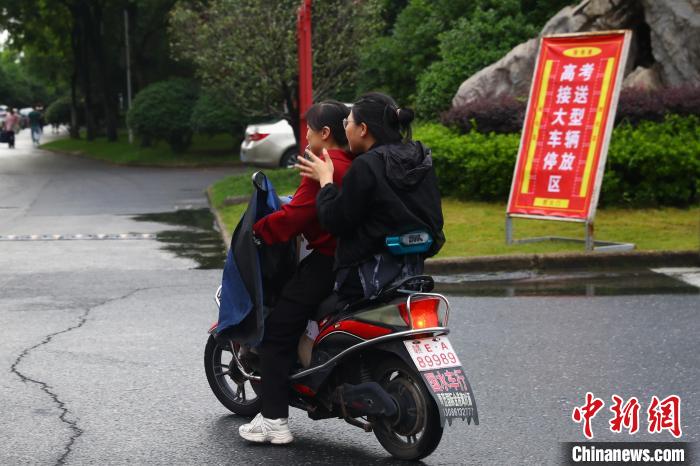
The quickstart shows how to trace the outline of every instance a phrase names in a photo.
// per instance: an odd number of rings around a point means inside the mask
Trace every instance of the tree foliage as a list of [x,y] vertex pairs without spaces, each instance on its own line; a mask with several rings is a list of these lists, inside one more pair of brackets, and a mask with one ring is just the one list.
[[363,89],[382,90],[389,93],[400,102],[407,103],[413,100],[417,79],[430,64],[437,59],[439,48],[439,36],[444,30],[449,30],[454,21],[473,10],[474,0],[433,1],[425,0],[411,0],[398,15],[387,36],[375,37],[362,52],[360,66],[360,84]]
[[[177,54],[194,64],[198,76],[205,86],[219,88],[242,113],[249,117],[274,115],[289,120],[298,137],[298,78],[296,32],[296,12],[299,2],[295,0],[283,0],[272,2],[261,0],[212,0],[204,4],[179,3],[170,14],[171,34]],[[354,91],[358,52],[379,25],[376,3],[372,0],[319,0],[314,3],[312,14],[313,29],[312,34],[314,100],[335,96],[350,89]]]
[[[46,77],[46,82],[61,83],[60,95],[70,88],[73,124],[77,122],[78,106],[82,107],[88,139],[93,138],[101,125],[109,140],[116,140],[119,117],[119,99],[126,95],[125,64],[125,13],[129,19],[133,84],[136,91],[154,80],[178,73],[182,67],[175,66],[169,56],[166,23],[167,14],[176,0],[23,0],[4,3],[0,11],[0,26],[9,32],[9,47],[29,58],[28,65],[32,70]],[[77,126],[72,136],[78,137]]]
[[[445,108],[461,82],[474,72],[496,60],[519,42],[534,36],[549,18],[561,8],[576,1],[570,0],[411,0],[407,2],[384,0],[382,15],[389,23],[384,25],[382,34],[371,40],[361,55],[359,81],[361,90],[382,90],[392,95],[403,105],[417,105],[421,118],[434,117],[437,112]],[[402,3],[407,4],[396,14]]]
[[5,29],[9,36],[5,44],[0,65],[0,96],[5,104],[22,107],[53,99],[67,90],[68,76],[72,63],[68,55],[70,47],[70,36],[69,17],[59,4],[45,0],[29,0],[20,2],[7,2],[0,10],[0,29]]
[[0,103],[6,105],[16,108],[27,107],[39,102],[45,102],[55,97],[55,88],[52,88],[39,77],[29,70],[25,62],[20,60],[16,55],[6,50],[0,53]]
[[219,91],[208,89],[201,92],[194,106],[191,117],[191,127],[194,132],[212,136],[218,134],[230,134],[235,138],[242,138],[244,127],[244,120],[237,108],[234,102],[230,102]]
[[454,28],[440,35],[440,48],[439,59],[429,66],[427,70],[419,76],[417,87],[416,108],[421,117],[435,117],[442,111],[447,110],[456,91],[464,80],[481,69],[498,60],[517,44],[535,36],[537,32],[535,28],[527,23],[524,16],[517,9],[517,2],[511,0],[509,9],[505,0],[498,11],[494,9],[484,10],[478,7],[469,18],[464,17],[459,20]]

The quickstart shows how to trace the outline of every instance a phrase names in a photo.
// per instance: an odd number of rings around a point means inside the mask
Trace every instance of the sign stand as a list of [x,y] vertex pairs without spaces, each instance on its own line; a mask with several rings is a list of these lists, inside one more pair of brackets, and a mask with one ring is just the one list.
[[[506,245],[551,241],[557,241],[583,243],[585,244],[585,250],[590,251],[613,252],[629,251],[634,250],[636,245],[632,243],[613,242],[596,240],[594,238],[594,226],[593,222],[585,221],[571,220],[577,222],[584,223],[585,227],[585,239],[556,236],[548,236],[520,239],[513,239],[514,230],[513,219],[521,216],[512,216],[506,213]],[[539,217],[533,217],[536,219],[542,219]],[[523,218],[534,218],[532,217],[520,217]]]
[[[594,240],[594,220],[601,188],[608,148],[631,36],[630,30],[618,30],[545,36],[541,38],[506,213],[506,244],[557,241],[584,243],[587,251],[628,251],[635,248],[634,244]],[[585,224],[585,239],[548,236],[515,240],[513,218],[566,221]]]

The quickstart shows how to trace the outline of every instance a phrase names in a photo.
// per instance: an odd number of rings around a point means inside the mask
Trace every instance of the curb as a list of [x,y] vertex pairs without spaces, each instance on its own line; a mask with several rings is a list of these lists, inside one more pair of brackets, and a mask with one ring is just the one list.
[[230,247],[231,239],[230,235],[227,230],[219,212],[214,206],[213,200],[212,187],[210,186],[205,190],[209,206],[209,210],[211,211],[213,215],[215,220],[215,224],[220,234],[225,247],[227,254]]
[[[647,267],[700,267],[700,251],[685,250],[687,251],[652,251],[606,252],[558,253],[540,254],[521,254],[490,256],[458,257],[425,260],[425,274],[442,275],[475,272],[497,272],[527,270],[574,270],[604,268]],[[231,238],[217,209],[213,207],[211,187],[206,190],[209,206],[228,252]]]
[[679,267],[688,266],[695,267],[700,266],[700,251],[638,251],[634,252],[605,252],[533,254],[523,254],[496,256],[461,257],[438,259],[427,259],[424,271],[429,274],[449,274],[473,272],[483,272],[529,270],[569,270],[620,267]]

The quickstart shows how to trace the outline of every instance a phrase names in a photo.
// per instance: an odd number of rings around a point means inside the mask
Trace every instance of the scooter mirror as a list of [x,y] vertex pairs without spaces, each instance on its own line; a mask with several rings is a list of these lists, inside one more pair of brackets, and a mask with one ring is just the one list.
[[254,186],[259,190],[264,191],[262,192],[267,192],[267,189],[265,181],[266,179],[266,175],[261,171],[256,171],[252,176],[252,181]]

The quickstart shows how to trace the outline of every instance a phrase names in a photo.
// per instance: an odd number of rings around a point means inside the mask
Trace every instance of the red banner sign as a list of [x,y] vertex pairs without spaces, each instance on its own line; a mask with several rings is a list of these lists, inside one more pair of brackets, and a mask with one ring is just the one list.
[[574,220],[592,220],[595,213],[613,120],[629,42],[629,31],[544,37],[541,41],[507,210],[509,215],[541,216]]

